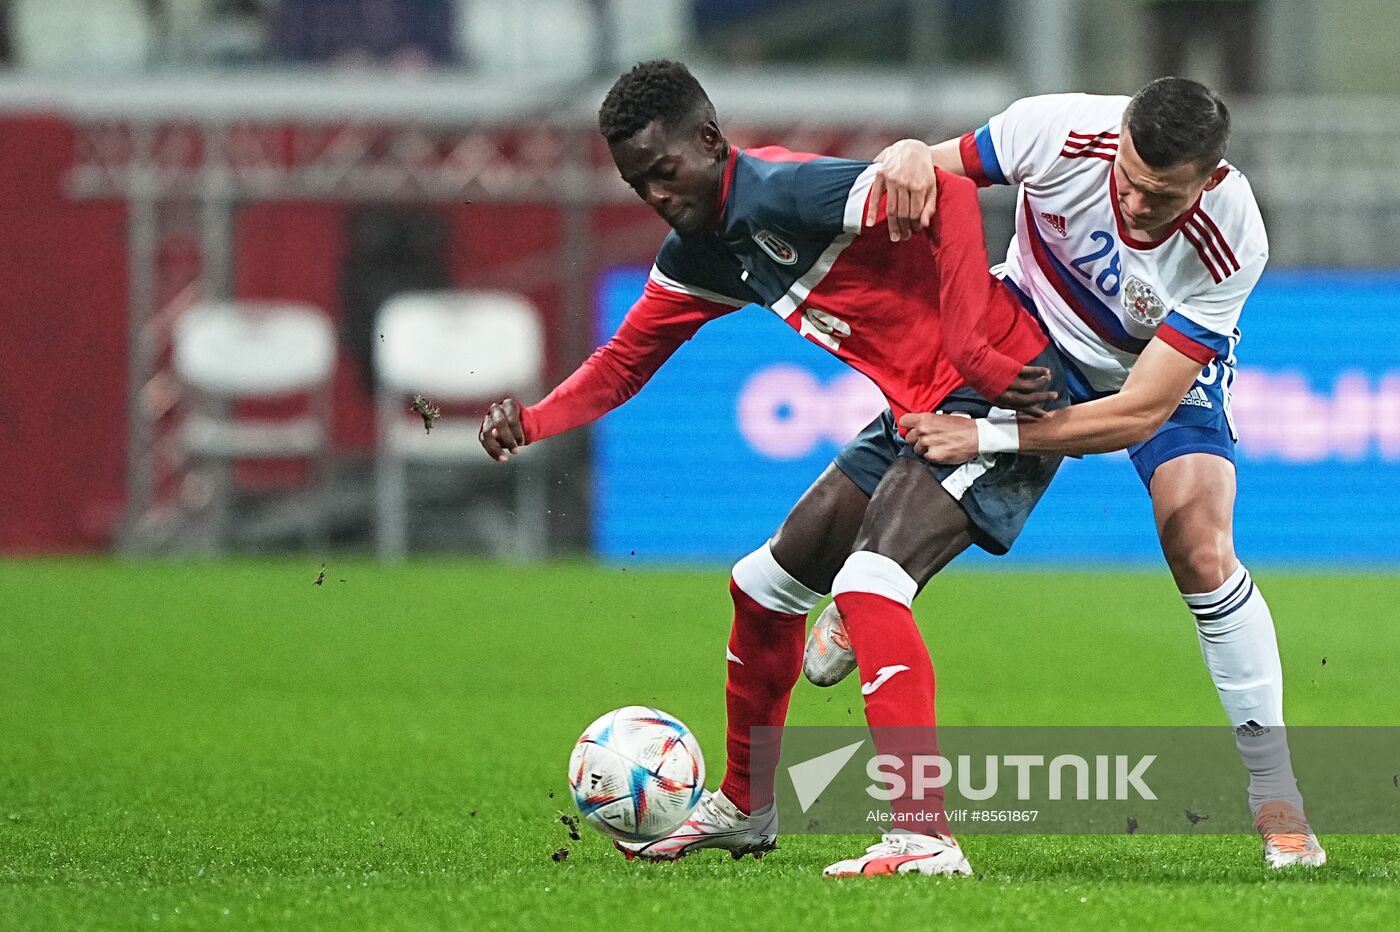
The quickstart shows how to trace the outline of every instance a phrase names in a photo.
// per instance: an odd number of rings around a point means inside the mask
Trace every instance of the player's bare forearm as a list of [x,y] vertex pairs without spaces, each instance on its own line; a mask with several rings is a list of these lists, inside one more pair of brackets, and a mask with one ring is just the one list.
[[1202,364],[1155,338],[1143,352],[1121,390],[1114,395],[1054,412],[1039,420],[1020,424],[1020,451],[1031,453],[1078,455],[1116,451],[1145,441],[1169,418],[1200,373]]
[[945,171],[965,177],[967,173],[961,157],[960,144],[960,136],[929,146],[931,158],[935,166]]
[[934,463],[954,464],[972,461],[982,454],[1014,451],[1044,455],[1079,455],[1107,452],[1125,448],[1148,438],[1170,415],[1173,404],[1146,405],[1138,399],[1111,396],[1085,405],[1057,410],[1036,418],[1018,417],[1015,421],[979,419],[930,413],[905,414],[898,423],[905,431],[905,440],[924,458]]
[[1053,411],[1036,418],[1021,416],[1013,421],[980,419],[929,413],[916,413],[903,416],[899,423],[905,431],[905,440],[922,456],[931,462],[950,464],[969,462],[986,453],[1015,451],[1043,455],[1080,455],[1107,452],[1125,448],[1148,438],[1171,413],[1171,405],[1162,406],[1162,411],[1114,396],[1087,404]]
[[[1120,394],[1087,404],[1052,411],[1040,419],[1023,421],[1019,423],[1020,450],[1027,453],[1077,455],[1110,452],[1126,448],[1146,440],[1168,419],[1176,402],[1164,404],[1144,404],[1132,399],[1124,399]],[[1115,403],[1091,410],[1101,402]]]
[[900,421],[906,439],[921,455],[932,462],[953,464],[970,461],[981,454],[1013,451],[1036,454],[1082,455],[1120,450],[1147,440],[1170,416],[1199,374],[1202,364],[1155,338],[1144,352],[1118,394],[1049,413],[1040,418],[996,421],[922,413],[905,415]]

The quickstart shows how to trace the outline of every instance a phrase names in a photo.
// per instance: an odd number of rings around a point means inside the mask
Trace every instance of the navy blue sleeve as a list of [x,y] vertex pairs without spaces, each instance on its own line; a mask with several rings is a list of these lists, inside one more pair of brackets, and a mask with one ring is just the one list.
[[[793,195],[799,219],[812,231],[835,234],[845,231],[858,232],[866,194],[869,190],[869,182],[857,184],[871,163],[832,158],[820,158],[807,162],[797,163],[793,174]],[[848,205],[854,196],[859,200],[853,225],[848,223]]]

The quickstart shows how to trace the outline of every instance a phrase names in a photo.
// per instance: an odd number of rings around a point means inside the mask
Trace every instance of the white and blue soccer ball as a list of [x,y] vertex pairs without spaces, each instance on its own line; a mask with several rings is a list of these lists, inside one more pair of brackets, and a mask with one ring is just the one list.
[[602,833],[628,842],[654,841],[671,833],[689,817],[704,792],[705,769],[700,747],[691,731],[675,717],[651,707],[629,706],[606,713],[587,727],[576,743],[569,763],[569,779],[576,803],[584,820]]

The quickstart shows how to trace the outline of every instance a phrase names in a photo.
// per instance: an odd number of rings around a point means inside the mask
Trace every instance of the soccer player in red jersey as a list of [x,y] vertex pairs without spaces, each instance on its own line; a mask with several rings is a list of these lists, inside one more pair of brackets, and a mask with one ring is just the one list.
[[[938,209],[926,235],[902,244],[862,232],[875,165],[769,148],[742,150],[729,145],[706,93],[682,64],[660,61],[641,64],[615,82],[600,109],[599,126],[622,178],[671,226],[642,295],[613,337],[542,401],[526,408],[511,398],[491,406],[479,432],[484,451],[501,462],[520,447],[591,422],[629,399],[704,323],[749,305],[766,306],[796,330],[874,381],[890,405],[807,490],[772,539],[735,565],[730,588],[736,612],[727,652],[727,769],[720,791],[706,794],[689,821],[671,836],[649,844],[621,846],[628,855],[667,860],[706,846],[759,855],[775,846],[772,772],[755,773],[751,729],[784,724],[790,693],[801,671],[806,615],[827,592],[834,592],[862,675],[866,717],[881,752],[895,754],[908,769],[912,755],[935,752],[934,669],[909,607],[916,593],[933,575],[972,543],[998,554],[1008,549],[1060,463],[1059,456],[994,455],[951,468],[928,463],[903,441],[896,423],[904,414],[939,411],[981,418],[1014,418],[1017,410],[1034,417],[1064,404],[1065,386],[1044,334],[1011,293],[989,274],[974,183],[941,173]],[[864,854],[829,866],[831,876],[890,873],[967,874],[972,869],[948,830],[939,794],[918,800],[908,794],[891,805],[897,826]],[[759,757],[771,771],[777,753]]]

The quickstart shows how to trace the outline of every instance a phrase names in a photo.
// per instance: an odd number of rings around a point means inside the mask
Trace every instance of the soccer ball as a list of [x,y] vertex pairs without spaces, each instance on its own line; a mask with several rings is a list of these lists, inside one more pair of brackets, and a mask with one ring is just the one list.
[[569,764],[569,779],[576,803],[585,821],[601,832],[624,841],[639,842],[655,840],[671,833],[687,819],[702,795],[705,777],[704,762],[698,743],[688,728],[673,716],[651,707],[629,706],[606,713],[586,728],[574,747]]

